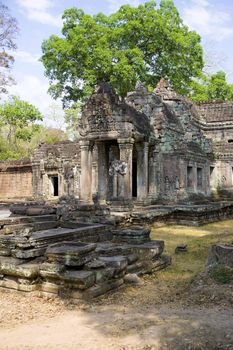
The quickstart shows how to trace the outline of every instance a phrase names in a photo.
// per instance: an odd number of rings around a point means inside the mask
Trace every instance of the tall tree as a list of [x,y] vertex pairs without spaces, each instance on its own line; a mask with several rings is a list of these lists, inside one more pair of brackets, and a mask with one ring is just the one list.
[[7,6],[6,6],[0,2],[0,93],[7,93],[7,85],[11,84],[14,81],[10,75],[10,70],[14,61],[13,57],[7,50],[12,50],[16,49],[15,39],[18,32],[18,27],[16,19],[12,17]]
[[50,92],[54,98],[62,97],[64,105],[85,98],[99,82],[108,81],[122,97],[129,91],[134,89],[136,82],[140,81],[149,86],[155,86],[161,77],[169,78],[175,89],[184,94],[187,90],[192,77],[198,77],[203,66],[203,54],[199,35],[195,32],[189,30],[180,17],[178,12],[171,0],[161,0],[159,8],[155,2],[151,1],[134,8],[129,5],[124,5],[115,13],[109,16],[99,14],[92,16],[84,13],[81,9],[73,8],[65,11],[63,17],[64,24],[62,30],[63,38],[53,35],[42,44],[43,55],[41,59],[45,67],[45,72],[51,83]]
[[0,124],[3,129],[7,135],[7,141],[11,144],[13,148],[17,148],[17,141],[20,140],[28,141],[30,140],[35,129],[33,127],[36,122],[44,120],[41,114],[37,108],[31,104],[18,98],[17,96],[12,96],[0,106]]
[[209,76],[203,74],[202,79],[198,80],[194,80],[191,85],[191,90],[189,94],[190,98],[195,101],[200,101],[223,100],[233,100],[233,84],[228,83],[226,77],[226,73],[223,71],[219,71]]

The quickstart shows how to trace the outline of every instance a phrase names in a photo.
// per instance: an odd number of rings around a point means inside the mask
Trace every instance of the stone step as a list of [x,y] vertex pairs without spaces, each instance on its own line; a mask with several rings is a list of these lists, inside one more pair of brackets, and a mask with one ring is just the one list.
[[29,239],[30,242],[33,246],[38,247],[42,245],[47,245],[63,241],[78,240],[84,241],[90,237],[98,241],[102,240],[105,236],[109,236],[107,231],[106,233],[107,225],[94,224],[86,226],[80,225],[81,227],[72,228],[60,227],[54,229],[48,230],[37,231],[32,233]]
[[4,226],[4,228],[0,229],[0,234],[9,235],[7,234],[17,233],[27,229],[27,228],[30,229],[35,230],[37,231],[50,229],[55,228],[58,226],[58,222],[56,221],[43,221],[41,222],[20,223],[18,224],[8,225]]
[[2,228],[6,225],[19,224],[36,222],[49,221],[56,221],[57,219],[56,215],[50,214],[52,215],[47,215],[29,216],[14,216],[3,219],[0,220],[0,227],[2,227]]

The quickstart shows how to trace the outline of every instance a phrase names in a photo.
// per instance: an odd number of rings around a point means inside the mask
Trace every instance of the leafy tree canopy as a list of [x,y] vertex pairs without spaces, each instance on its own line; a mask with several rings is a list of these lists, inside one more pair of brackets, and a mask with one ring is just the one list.
[[199,101],[222,100],[229,100],[233,99],[233,84],[228,83],[226,77],[226,73],[222,71],[218,71],[218,72],[213,74],[209,76],[206,75],[202,75],[202,78],[198,80],[194,80],[191,84],[190,98],[195,101]]
[[26,141],[30,139],[36,127],[34,122],[42,121],[43,119],[42,115],[36,107],[29,103],[20,99],[16,96],[12,96],[0,106],[0,125],[3,130],[7,133],[7,138],[10,143],[12,143],[12,146],[17,146],[17,140],[21,139]]
[[19,159],[23,157],[27,157],[31,155],[33,151],[38,145],[42,141],[49,143],[53,143],[58,141],[67,139],[66,133],[61,130],[56,128],[46,127],[36,122],[42,121],[42,116],[38,109],[29,103],[21,100],[18,97],[12,96],[9,100],[2,105],[0,105],[0,160],[15,159]]
[[18,32],[18,25],[16,19],[12,17],[7,6],[6,6],[0,2],[0,93],[7,93],[7,85],[12,84],[13,80],[9,73],[9,71],[14,61],[13,56],[6,51],[8,50],[12,50],[16,49],[15,39]]
[[199,35],[195,32],[190,30],[183,22],[176,8],[171,0],[162,0],[157,8],[155,1],[151,1],[134,8],[129,5],[124,5],[116,12],[108,16],[101,13],[93,16],[84,13],[81,9],[73,8],[66,10],[63,15],[63,22],[62,37],[53,35],[42,43],[43,55],[41,59],[45,67],[45,72],[51,83],[50,92],[54,98],[62,97],[63,103],[68,104],[72,101],[77,101],[84,98],[92,92],[94,87],[102,81],[109,81],[111,85],[121,96],[125,96],[127,92],[134,89],[136,82],[140,81],[148,86],[156,86],[161,77],[169,78],[175,89],[181,93],[187,93],[192,77],[199,77],[203,64],[203,54]]

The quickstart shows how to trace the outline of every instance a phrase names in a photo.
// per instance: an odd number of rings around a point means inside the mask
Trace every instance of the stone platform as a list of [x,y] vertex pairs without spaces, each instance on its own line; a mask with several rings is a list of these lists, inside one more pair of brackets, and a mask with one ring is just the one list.
[[136,206],[130,211],[120,212],[122,213],[111,211],[111,216],[115,218],[116,222],[123,224],[139,225],[144,224],[152,224],[158,222],[164,222],[170,224],[184,225],[191,226],[196,226],[221,220],[233,218],[233,201],[223,201],[219,202],[209,202],[202,204],[198,204],[192,203],[182,204],[160,205],[161,204],[154,205]]
[[162,255],[164,247],[164,241],[150,241],[150,229],[142,227],[134,227],[127,229],[117,229],[112,226],[100,224],[90,224],[71,221],[66,222],[55,220],[56,226],[51,229],[50,225],[54,219],[53,215],[43,211],[29,210],[29,212],[38,215],[16,216],[0,220],[0,287],[26,292],[31,292],[41,295],[53,294],[78,299],[87,299],[98,296],[123,285],[127,279],[128,275],[134,273],[138,275],[162,269],[170,263],[170,259]]

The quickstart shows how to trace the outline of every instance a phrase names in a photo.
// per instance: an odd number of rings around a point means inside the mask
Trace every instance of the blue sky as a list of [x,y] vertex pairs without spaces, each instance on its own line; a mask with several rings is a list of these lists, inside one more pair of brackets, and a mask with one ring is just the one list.
[[[41,44],[43,40],[48,38],[52,34],[60,34],[62,25],[61,16],[65,8],[76,7],[82,8],[85,12],[93,14],[99,12],[109,13],[114,11],[122,5],[128,3],[134,6],[147,1],[139,0],[28,0],[2,0],[9,8],[12,15],[16,17],[19,23],[20,33],[17,39],[18,50],[14,52],[15,62],[12,73],[17,83],[18,84],[10,88],[10,93],[18,94],[21,98],[27,100],[37,106],[44,114],[48,113],[49,107],[53,101],[47,93],[48,86],[48,82],[44,75],[44,70],[42,65],[38,60],[41,55]],[[233,0],[174,0],[175,5],[178,9],[182,18],[189,27],[196,30],[201,36],[203,45],[206,52],[206,59],[210,70],[214,71],[221,69],[225,70],[229,81],[233,83]]]

